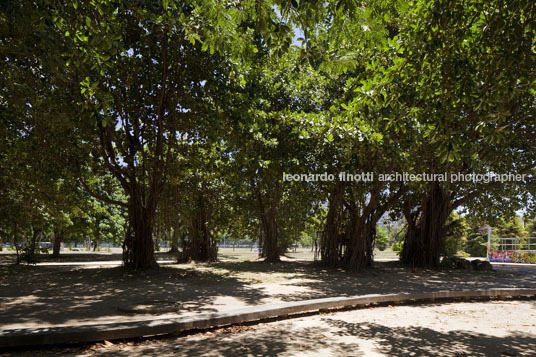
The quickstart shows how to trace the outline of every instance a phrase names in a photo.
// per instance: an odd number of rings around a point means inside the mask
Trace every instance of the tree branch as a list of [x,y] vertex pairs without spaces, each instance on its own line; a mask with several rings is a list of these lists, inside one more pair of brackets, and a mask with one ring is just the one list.
[[128,208],[128,204],[124,202],[115,200],[107,197],[98,193],[97,193],[91,189],[87,183],[86,183],[81,174],[79,174],[79,180],[83,187],[86,192],[90,195],[102,201],[110,204],[117,205],[123,207]]

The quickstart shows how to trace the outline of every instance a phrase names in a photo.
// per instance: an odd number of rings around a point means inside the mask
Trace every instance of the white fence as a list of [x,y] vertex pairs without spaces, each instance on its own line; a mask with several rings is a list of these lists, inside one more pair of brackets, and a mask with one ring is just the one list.
[[506,237],[496,238],[488,237],[488,260],[491,262],[515,263],[528,264],[536,264],[536,237]]

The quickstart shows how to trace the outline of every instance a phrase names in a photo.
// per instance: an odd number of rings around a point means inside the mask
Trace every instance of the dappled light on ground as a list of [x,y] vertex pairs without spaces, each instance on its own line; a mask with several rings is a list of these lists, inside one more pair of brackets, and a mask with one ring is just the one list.
[[116,341],[70,347],[66,346],[49,349],[38,349],[15,352],[12,356],[41,356],[60,355],[65,356],[84,355],[133,357],[150,355],[167,356],[237,356],[247,355],[310,356],[326,355],[341,356],[422,356],[533,356],[536,352],[536,301],[494,301],[488,302],[454,303],[405,306],[391,306],[327,313],[257,324],[234,326],[194,333],[148,339],[138,339],[127,341]]
[[[290,258],[278,264],[272,264],[261,261],[228,261],[206,264],[186,264],[163,266],[156,270],[144,271],[136,274],[120,267],[34,266],[0,265],[0,295],[2,307],[0,314],[3,329],[90,324],[190,315],[206,312],[227,311],[255,305],[338,296],[347,296],[368,294],[431,291],[451,289],[467,289],[536,286],[532,271],[525,271],[508,269],[494,272],[418,270],[414,272],[394,262],[377,262],[374,268],[358,273],[327,269],[312,262]],[[151,300],[181,302],[181,309],[176,313],[150,314],[131,314],[120,312],[118,308]]]

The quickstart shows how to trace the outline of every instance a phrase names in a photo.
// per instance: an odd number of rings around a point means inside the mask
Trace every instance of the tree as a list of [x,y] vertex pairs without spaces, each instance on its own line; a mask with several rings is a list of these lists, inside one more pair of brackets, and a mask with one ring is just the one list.
[[[534,126],[532,119],[534,74],[530,70],[536,58],[532,45],[535,34],[534,5],[519,1],[508,3],[501,1],[483,3],[475,2],[456,6],[439,1],[432,4],[415,3],[409,15],[403,20],[399,37],[391,43],[393,66],[386,70],[381,70],[385,86],[374,86],[374,94],[386,90],[391,94],[390,106],[400,106],[418,139],[419,146],[413,157],[426,172],[469,173],[526,173],[533,169],[535,164],[529,153],[533,144]],[[452,210],[462,205],[472,205],[475,198],[508,196],[514,197],[524,189],[511,184],[504,185],[496,182],[488,184],[430,182],[419,186],[406,197],[408,230],[401,258],[404,263],[421,266],[438,266],[446,232],[446,222]]]
[[527,235],[524,229],[523,225],[519,216],[516,215],[512,217],[502,217],[494,227],[494,234],[501,238],[508,237],[515,237],[519,238]]
[[[0,132],[7,139],[0,144],[0,231],[35,247],[36,240],[54,232],[56,255],[61,237],[92,235],[94,240],[113,239],[124,229],[124,264],[136,270],[155,266],[154,246],[166,235],[183,260],[216,260],[218,236],[258,238],[262,256],[273,262],[314,226],[323,225],[318,253],[323,264],[356,271],[373,265],[373,246],[385,243],[376,225],[386,212],[407,222],[401,260],[414,266],[438,267],[440,256],[457,250],[463,224],[452,212],[463,207],[490,222],[524,207],[536,192],[534,182],[474,182],[470,180],[429,180],[406,182],[379,177],[399,172],[455,175],[475,173],[486,175],[536,173],[535,71],[536,4],[519,0],[457,3],[441,1],[369,1],[365,5],[349,0],[287,1],[144,0],[133,3],[110,1],[26,0],[1,4],[0,44],[4,59],[0,65],[0,108],[3,119]],[[284,174],[333,174],[333,180],[286,180]],[[353,181],[337,174],[372,173],[373,179]]]
[[487,252],[487,235],[482,233],[481,229],[478,227],[473,227],[468,235],[465,243],[464,250],[472,256],[482,257],[486,256]]
[[[405,147],[404,140],[397,140],[399,135],[386,119],[396,114],[379,100],[370,96],[371,82],[376,83],[378,79],[369,59],[383,55],[379,49],[387,45],[389,39],[397,29],[389,30],[392,26],[390,16],[395,15],[399,9],[397,4],[380,16],[374,11],[377,3],[365,11],[361,8],[351,8],[335,12],[333,23],[318,30],[318,34],[306,44],[315,47],[317,51],[328,55],[311,56],[326,77],[335,77],[327,87],[326,94],[332,100],[319,115],[311,115],[301,122],[305,136],[315,140],[318,174],[323,171],[336,174],[332,182],[317,183],[317,192],[322,192],[322,199],[327,200],[328,210],[320,244],[321,261],[328,266],[342,267],[356,271],[372,265],[377,223],[382,216],[407,188],[396,182],[387,182],[379,179],[379,174],[389,174],[404,167],[406,161],[403,156]],[[373,174],[366,179],[351,180],[337,175],[341,173],[352,174]],[[351,21],[345,21],[346,10],[350,15]],[[375,29],[369,35],[369,29]]]
[[[231,147],[235,150],[231,154],[234,169],[228,181],[237,190],[236,203],[247,222],[253,214],[256,219],[243,225],[250,228],[250,234],[260,236],[261,255],[271,262],[279,261],[279,257],[290,245],[293,240],[298,240],[305,221],[312,207],[314,199],[307,193],[313,188],[306,182],[284,180],[284,173],[298,174],[306,172],[308,154],[311,150],[310,142],[301,139],[301,132],[297,130],[292,112],[310,113],[319,111],[323,103],[322,92],[323,81],[310,66],[301,63],[298,48],[293,48],[287,54],[280,57],[274,54],[267,53],[260,57],[254,68],[245,68],[245,73],[240,73],[243,79],[243,91],[232,101],[231,124]],[[259,51],[269,49],[261,47]]]
[[80,84],[73,89],[71,104],[79,107],[80,115],[71,119],[73,127],[82,132],[83,145],[91,159],[77,162],[82,178],[86,167],[93,171],[106,170],[116,178],[125,192],[127,202],[114,200],[113,202],[128,209],[129,227],[124,243],[124,265],[137,269],[155,266],[153,232],[158,204],[166,183],[173,174],[170,169],[185,146],[181,137],[199,141],[200,126],[214,124],[219,115],[208,94],[221,83],[220,78],[225,70],[222,58],[203,50],[201,44],[189,36],[187,19],[194,14],[195,6],[172,1],[163,3],[148,1],[132,4],[102,2],[88,3],[74,3],[55,9],[57,31],[64,33],[71,49],[65,64],[73,69],[68,72],[71,82]]

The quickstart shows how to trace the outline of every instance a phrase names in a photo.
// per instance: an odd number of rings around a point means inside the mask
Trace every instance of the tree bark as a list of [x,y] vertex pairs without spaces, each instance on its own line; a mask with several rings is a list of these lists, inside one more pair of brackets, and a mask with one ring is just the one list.
[[59,229],[56,229],[54,232],[53,250],[52,257],[56,257],[55,258],[59,257],[60,253],[61,241],[62,235]]
[[280,251],[278,241],[277,209],[277,205],[279,200],[280,190],[279,182],[277,182],[275,186],[273,197],[269,202],[269,207],[258,187],[253,182],[253,190],[257,200],[259,219],[260,217],[260,222],[262,238],[262,246],[261,256],[264,257],[267,262],[280,262]]
[[270,212],[266,212],[263,216],[262,220],[263,232],[264,239],[263,240],[262,254],[267,262],[280,262],[280,255],[278,245],[278,240],[277,225],[276,220],[273,214],[270,209]]
[[132,195],[129,200],[129,228],[123,246],[123,258],[124,266],[135,270],[151,268],[157,266],[154,251],[154,244],[152,236],[153,232],[153,223],[155,211],[150,207],[146,207],[136,195]]
[[173,230],[171,242],[171,245],[169,253],[178,253],[179,251],[179,229],[176,227],[174,227]]
[[182,250],[180,260],[185,262],[192,261],[217,261],[217,246],[208,226],[209,215],[203,198],[201,195],[198,201],[198,210],[194,216],[190,218],[188,233],[188,237],[182,240]]
[[407,186],[400,186],[398,190],[386,196],[380,205],[380,193],[384,186],[377,186],[370,193],[367,204],[352,201],[346,202],[344,198],[345,190],[344,183],[338,183],[330,196],[326,223],[320,244],[322,263],[332,267],[342,267],[349,270],[358,271],[364,268],[372,267],[374,243],[376,238],[376,225],[387,209],[407,191]]
[[20,261],[20,259],[19,242],[18,239],[18,227],[17,222],[14,222],[13,225],[13,243],[15,248],[16,254],[16,261],[18,265]]
[[452,210],[451,200],[445,190],[437,183],[432,183],[430,190],[423,204],[417,225],[409,222],[416,220],[409,216],[408,225],[408,231],[405,238],[400,260],[405,264],[415,267],[423,267],[438,268],[440,263],[440,256],[442,252],[446,229],[446,222]]
[[349,270],[355,271],[359,271],[364,268],[370,268],[373,264],[373,249],[376,236],[376,226],[381,214],[374,212],[367,217],[360,217],[353,220],[354,229],[350,231],[352,233],[349,242],[344,259],[344,267]]
[[345,185],[342,183],[338,183],[331,195],[326,223],[321,243],[322,257],[322,261],[325,265],[333,267],[342,267],[349,270],[358,271],[366,267],[371,267],[373,260],[373,249],[376,232],[376,223],[386,209],[378,209],[378,195],[379,189],[371,193],[370,201],[365,206],[361,207],[355,202],[344,202]]
[[344,190],[344,183],[339,182],[330,196],[328,204],[328,211],[326,219],[326,223],[320,241],[320,252],[321,261],[324,265],[334,267],[341,267],[340,245],[341,241],[340,224],[343,212]]

